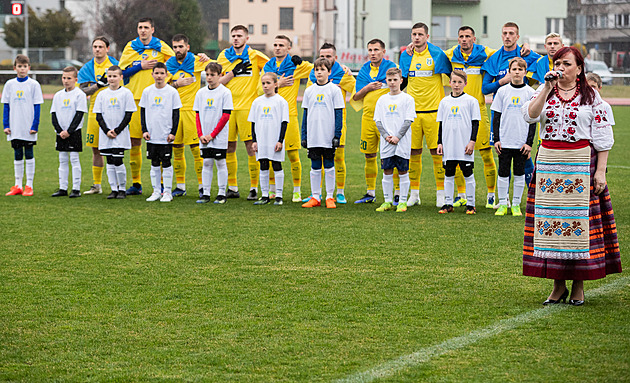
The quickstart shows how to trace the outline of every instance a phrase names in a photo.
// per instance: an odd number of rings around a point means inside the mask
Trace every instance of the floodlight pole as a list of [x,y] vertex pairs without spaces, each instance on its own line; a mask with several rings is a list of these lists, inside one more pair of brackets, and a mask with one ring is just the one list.
[[23,9],[24,15],[24,51],[24,55],[28,56],[29,42],[29,33],[28,29],[29,23],[28,0],[24,0],[24,5]]

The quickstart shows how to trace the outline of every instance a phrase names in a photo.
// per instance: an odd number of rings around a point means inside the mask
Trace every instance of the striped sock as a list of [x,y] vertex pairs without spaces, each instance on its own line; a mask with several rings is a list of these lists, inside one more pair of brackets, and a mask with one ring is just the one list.
[[494,193],[496,189],[497,170],[496,166],[491,149],[485,149],[479,151],[481,155],[484,165],[484,176],[485,176],[488,193]]
[[367,190],[376,190],[377,171],[378,173],[377,161],[377,157],[373,157],[371,158],[366,158],[365,168],[365,172],[366,184]]
[[141,177],[142,155],[142,146],[140,145],[138,146],[132,146],[130,153],[130,166],[132,178],[132,182],[135,183],[141,184]]
[[196,146],[190,146],[191,151],[194,159],[194,166],[198,181],[198,185],[202,185],[202,178],[203,162],[203,158],[201,158],[199,145],[194,145]]
[[345,147],[340,147],[336,149],[334,162],[336,171],[336,182],[338,191],[345,189],[346,176]]
[[422,171],[421,154],[414,154],[410,156],[409,176],[410,180],[410,190],[419,190],[420,186],[420,178]]
[[248,156],[248,164],[250,179],[250,189],[252,189],[257,188],[259,181],[259,177],[260,169],[259,162],[257,161],[255,156]]
[[238,191],[237,174],[238,163],[237,160],[236,153],[232,153],[228,152],[226,156],[226,163],[228,171],[228,187],[233,190]]
[[173,166],[177,184],[185,184],[185,180],[186,170],[187,167],[184,152],[185,147],[173,147]]
[[301,187],[301,176],[302,168],[298,150],[290,150],[286,152],[289,158],[291,165],[291,174],[292,174],[294,190]]
[[444,169],[442,163],[442,156],[438,155],[432,155],[433,163],[433,168],[436,186],[436,190],[444,190],[444,180],[445,174]]

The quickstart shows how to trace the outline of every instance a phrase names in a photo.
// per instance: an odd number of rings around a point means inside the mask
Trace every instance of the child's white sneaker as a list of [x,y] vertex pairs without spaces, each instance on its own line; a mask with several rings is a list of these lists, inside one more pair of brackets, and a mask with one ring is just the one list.
[[173,199],[172,194],[168,192],[164,192],[161,197],[160,200],[160,202],[171,202]]
[[153,202],[159,200],[161,197],[160,193],[154,192],[147,198],[146,197],[146,201],[151,202]]

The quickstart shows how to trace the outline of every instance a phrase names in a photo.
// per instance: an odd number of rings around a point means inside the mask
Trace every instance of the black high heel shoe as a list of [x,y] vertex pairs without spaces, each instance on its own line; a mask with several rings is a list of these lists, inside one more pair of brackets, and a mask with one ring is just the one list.
[[575,306],[580,306],[584,304],[585,302],[583,296],[582,300],[575,299],[571,299],[569,300],[569,304]]
[[548,299],[542,303],[543,305],[558,304],[559,304],[561,300],[564,303],[566,303],[566,300],[569,295],[569,290],[567,289],[566,288],[564,292],[557,300],[549,299]]

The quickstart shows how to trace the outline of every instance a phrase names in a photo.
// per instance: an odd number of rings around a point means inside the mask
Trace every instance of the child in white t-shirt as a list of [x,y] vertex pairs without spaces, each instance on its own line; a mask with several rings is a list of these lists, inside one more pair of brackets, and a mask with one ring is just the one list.
[[508,193],[511,169],[513,166],[513,196],[511,206],[512,216],[522,216],[520,208],[521,199],[525,186],[525,166],[531,151],[536,130],[536,124],[528,124],[522,117],[521,107],[531,98],[535,91],[523,81],[527,70],[527,63],[521,57],[516,57],[510,60],[508,70],[511,76],[511,83],[501,87],[497,92],[492,103],[493,118],[494,146],[497,153],[499,162],[498,175],[498,192],[499,206],[494,215],[502,216],[507,214],[508,208]]
[[225,128],[228,123],[233,106],[232,94],[229,89],[220,83],[222,69],[221,65],[215,62],[210,62],[205,69],[208,86],[197,91],[194,102],[193,110],[196,111],[197,131],[201,147],[201,156],[203,160],[202,180],[203,194],[197,203],[209,203],[213,174],[213,166],[216,162],[217,172],[218,193],[214,203],[223,204],[227,202],[226,195],[226,190],[228,179],[228,172],[226,160],[229,130]]
[[[173,167],[171,162],[172,152],[172,143],[175,139],[179,122],[179,110],[182,106],[178,91],[166,83],[167,69],[165,63],[157,63],[151,72],[155,82],[143,90],[139,104],[141,116],[141,124],[144,138],[147,142],[147,159],[151,159],[151,177],[153,189],[152,195],[145,200],[151,202],[159,200],[163,202],[172,202]],[[163,178],[165,192],[161,193],[161,182]]]
[[311,198],[301,206],[307,208],[321,206],[321,174],[323,164],[325,175],[325,182],[327,195],[325,204],[327,208],[337,208],[333,197],[335,185],[335,169],[334,164],[335,150],[339,145],[343,124],[343,110],[346,104],[340,88],[329,80],[332,66],[332,62],[325,58],[319,58],[315,61],[313,69],[317,82],[305,90],[302,105],[304,110],[301,133],[302,146],[308,149],[308,156],[311,160]]
[[[4,131],[14,150],[14,164],[15,184],[5,196],[16,195],[33,196],[33,184],[35,169],[35,161],[32,147],[36,145],[40,114],[40,109],[43,102],[43,97],[40,85],[37,81],[28,77],[30,69],[30,61],[28,57],[20,54],[15,57],[14,68],[17,74],[17,78],[11,79],[6,82],[3,88],[1,101],[4,105],[3,123]],[[24,170],[26,170],[26,184],[22,190]]]
[[[411,125],[416,118],[414,98],[400,90],[400,86],[402,82],[401,70],[397,68],[389,68],[386,73],[386,79],[390,92],[380,97],[375,106],[374,119],[380,134],[380,143],[381,165],[384,173],[382,181],[384,203],[375,211],[380,212],[392,210],[404,213],[407,209],[407,201],[410,183],[408,171],[411,151]],[[393,177],[394,167],[398,170],[400,178],[400,198],[397,206],[393,206],[393,194],[394,182]]]
[[467,74],[460,70],[454,70],[451,75],[450,85],[452,90],[451,94],[442,99],[438,107],[437,120],[440,124],[438,134],[438,141],[437,154],[442,156],[443,166],[445,170],[444,188],[445,192],[445,203],[439,211],[440,215],[453,211],[454,177],[458,164],[465,178],[467,203],[466,213],[470,215],[476,214],[475,203],[475,181],[473,172],[474,164],[474,148],[477,137],[479,122],[481,117],[478,102],[475,98],[463,92],[463,90],[467,83]]
[[[594,89],[599,93],[601,93],[602,85],[602,81],[601,77],[597,74],[593,72],[586,73],[587,84]],[[602,102],[605,108],[608,120],[613,127],[615,124],[614,116],[610,104],[602,99]]]
[[106,157],[107,164],[106,168],[109,182],[111,187],[111,192],[106,199],[126,199],[126,169],[123,163],[124,151],[131,148],[131,141],[128,126],[133,114],[137,109],[132,92],[128,89],[120,85],[123,79],[122,69],[115,65],[108,68],[107,74],[108,87],[98,93],[93,110],[100,128],[99,135],[99,152]]
[[56,132],[56,149],[59,153],[59,189],[51,197],[68,196],[68,186],[69,166],[70,162],[72,166],[72,190],[68,197],[73,198],[80,197],[81,169],[79,154],[82,150],[82,140],[81,133],[83,117],[88,111],[86,96],[84,92],[75,86],[78,72],[75,67],[69,66],[63,69],[62,82],[64,89],[59,91],[54,95],[50,111],[53,126]]
[[270,203],[269,192],[269,171],[270,163],[274,171],[276,183],[276,196],[274,205],[283,205],[282,195],[283,191],[284,175],[282,164],[285,158],[285,152],[283,143],[289,120],[289,110],[287,101],[277,93],[278,83],[277,75],[271,71],[260,77],[264,94],[253,101],[247,121],[252,123],[252,148],[256,153],[256,158],[260,165],[260,179],[262,198],[253,204],[262,205]]

